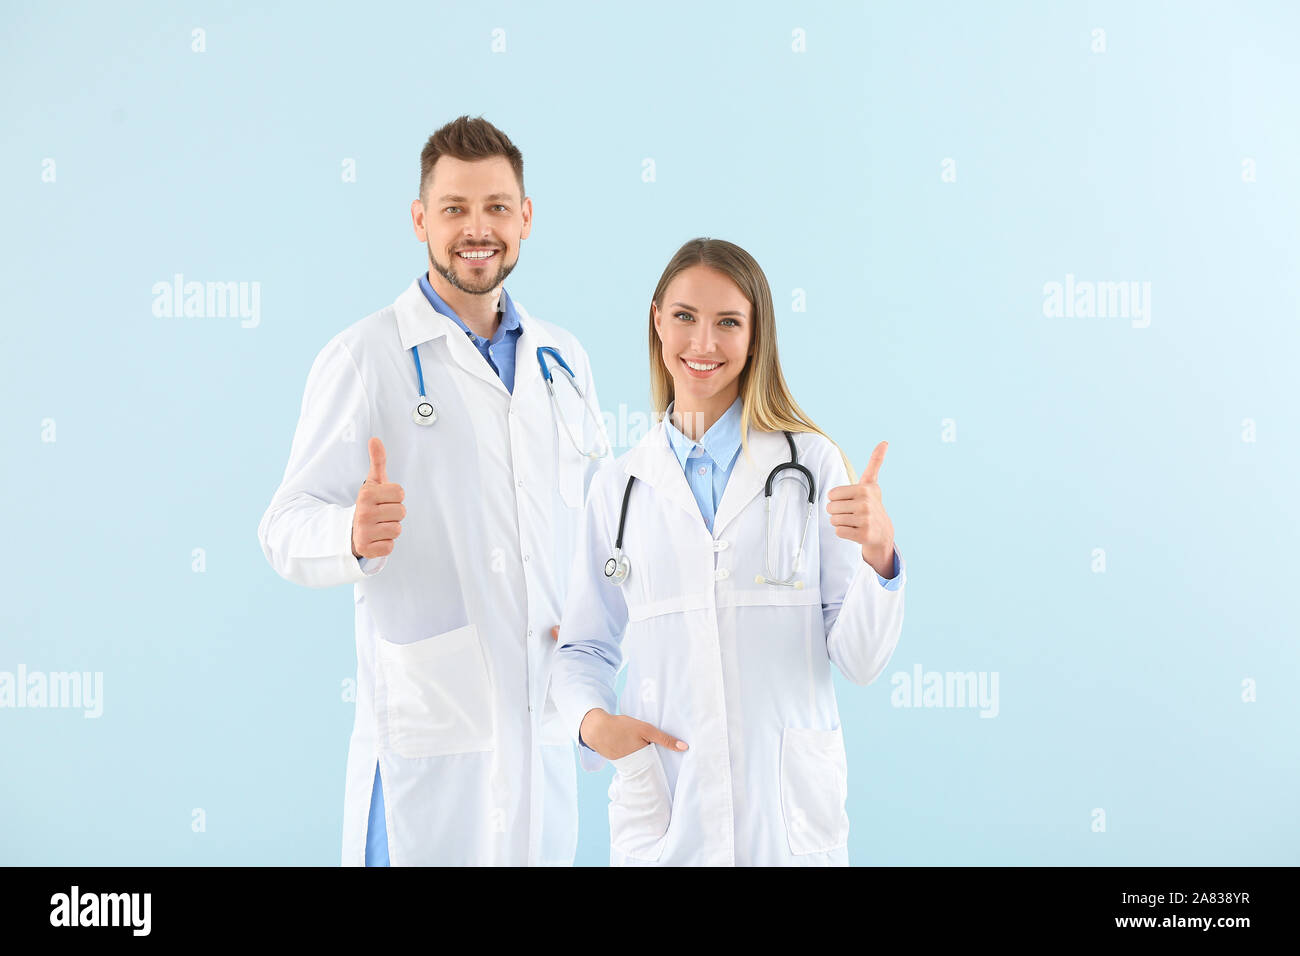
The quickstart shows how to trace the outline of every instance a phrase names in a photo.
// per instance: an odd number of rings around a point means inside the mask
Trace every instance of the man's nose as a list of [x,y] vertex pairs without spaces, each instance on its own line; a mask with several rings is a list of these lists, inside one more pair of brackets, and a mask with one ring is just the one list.
[[491,231],[491,225],[483,213],[475,211],[470,213],[466,220],[464,234],[466,238],[475,240],[488,238]]

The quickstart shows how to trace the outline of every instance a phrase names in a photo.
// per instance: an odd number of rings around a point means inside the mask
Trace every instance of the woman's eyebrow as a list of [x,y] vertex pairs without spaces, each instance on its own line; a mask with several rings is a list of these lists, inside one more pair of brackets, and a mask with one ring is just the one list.
[[[734,310],[729,310],[716,313],[716,315],[723,316],[736,316],[744,318],[745,314],[742,312]],[[673,302],[670,307],[681,307],[694,312],[699,310],[692,306],[681,302]]]

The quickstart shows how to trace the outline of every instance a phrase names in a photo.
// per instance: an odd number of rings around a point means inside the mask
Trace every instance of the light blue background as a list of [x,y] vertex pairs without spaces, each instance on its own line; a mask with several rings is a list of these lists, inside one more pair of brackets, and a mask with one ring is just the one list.
[[[1300,205],[1300,18],[1292,4],[779,3],[278,5],[194,4],[4,4],[0,39],[4,496],[0,670],[103,671],[104,716],[93,721],[72,710],[0,710],[0,864],[337,864],[345,755],[354,712],[340,688],[355,672],[350,588],[313,592],[279,580],[260,554],[255,527],[282,474],[309,364],[333,333],[392,301],[424,267],[408,214],[426,136],[459,113],[487,116],[520,146],[537,219],[507,288],[529,311],[574,330],[591,354],[606,409],[647,407],[645,328],[649,294],[674,249],[692,235],[724,236],[752,251],[775,290],[784,369],[799,403],[862,465],[879,439],[891,442],[880,480],[910,574],[903,638],[884,676],[865,689],[836,678],[850,761],[851,860],[859,864],[1295,864],[1300,862],[1296,594]],[[154,317],[151,287],[180,271],[189,279],[261,282],[261,322]],[[1151,324],[1043,316],[1043,284],[1077,279],[1151,281]],[[999,672],[999,712],[891,707],[890,674],[924,670]],[[607,862],[606,771],[580,775],[580,864]],[[192,28],[206,29],[206,53],[190,52]],[[1090,52],[1092,28],[1106,30],[1107,52]],[[356,159],[358,182],[340,182],[343,159]],[[940,181],[944,158],[957,160],[957,182]],[[206,572],[191,571],[191,549],[206,549]],[[1258,182],[1242,182],[1242,159],[1256,160]],[[791,51],[793,29],[806,29],[807,53]],[[791,311],[793,289],[807,290],[807,312]],[[656,160],[657,182],[641,181],[643,158]],[[57,182],[41,182],[43,159],[56,160]],[[1105,549],[1106,573],[1092,573],[1092,549]],[[490,52],[498,26],[508,51]]]

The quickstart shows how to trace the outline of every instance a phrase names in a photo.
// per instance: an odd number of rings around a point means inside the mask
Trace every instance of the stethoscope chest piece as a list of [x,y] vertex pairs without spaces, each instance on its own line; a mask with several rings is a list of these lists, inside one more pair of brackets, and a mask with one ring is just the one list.
[[608,559],[604,567],[604,575],[610,583],[621,585],[626,581],[630,568],[629,559],[619,550],[616,554]]
[[412,413],[412,418],[415,423],[421,425],[433,425],[437,420],[437,414],[432,403],[422,396],[418,401]]

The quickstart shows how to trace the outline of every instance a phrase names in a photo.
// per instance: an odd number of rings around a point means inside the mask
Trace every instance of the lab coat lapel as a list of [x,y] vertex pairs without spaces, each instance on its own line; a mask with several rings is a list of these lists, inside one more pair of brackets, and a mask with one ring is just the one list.
[[748,455],[743,445],[738,453],[736,462],[723,493],[714,522],[714,536],[718,537],[756,496],[763,494],[767,477],[776,465],[789,460],[789,447],[783,433],[761,431],[751,428],[748,432]]
[[461,369],[508,394],[504,384],[462,329],[451,319],[436,310],[425,296],[417,278],[396,303],[398,321],[403,347],[408,348],[438,338],[446,338],[449,356]]
[[538,348],[553,344],[536,322],[516,300],[514,306],[519,318],[521,332],[516,341],[515,374],[513,398],[523,402],[546,402],[550,399],[544,393],[545,387],[536,354]]
[[662,419],[638,444],[627,456],[624,471],[650,486],[667,501],[687,511],[707,534],[699,508],[688,485],[683,471],[669,443]]
[[435,310],[435,314],[448,327],[447,336],[450,357],[463,369],[504,393],[509,394],[499,376],[491,367],[466,334],[453,321]]

